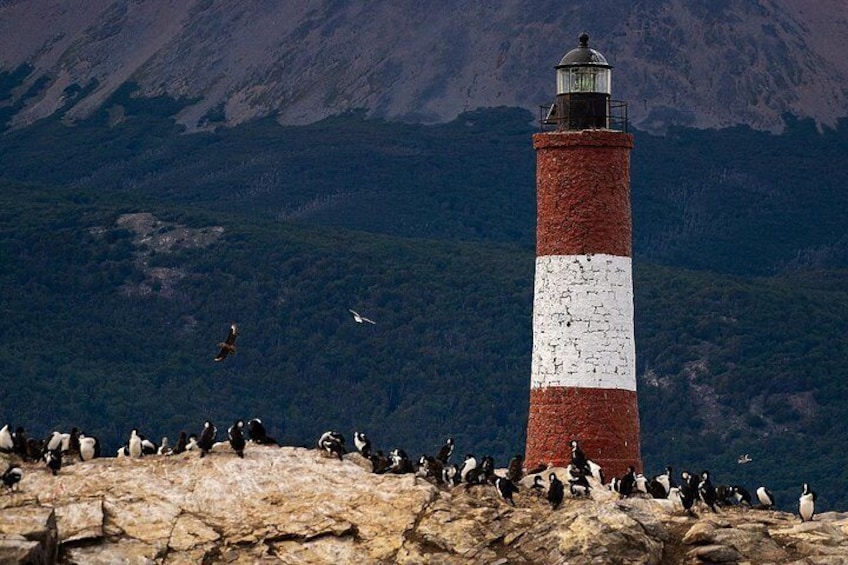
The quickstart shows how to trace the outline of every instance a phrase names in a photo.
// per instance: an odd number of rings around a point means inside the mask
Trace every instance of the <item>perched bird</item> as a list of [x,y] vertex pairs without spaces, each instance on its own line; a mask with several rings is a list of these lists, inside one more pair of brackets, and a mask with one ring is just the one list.
[[468,476],[471,472],[477,468],[478,464],[477,460],[473,454],[466,454],[464,461],[460,467],[460,482],[467,482]]
[[766,487],[762,486],[757,489],[756,494],[759,501],[763,508],[773,508],[775,505],[775,499],[773,494]]
[[387,472],[394,474],[399,474],[414,473],[415,469],[405,450],[397,448],[390,452],[389,457],[391,461],[391,464]]
[[100,446],[97,438],[80,434],[79,441],[80,446],[79,455],[81,461],[88,461],[100,456]]
[[580,476],[569,480],[570,490],[571,495],[575,497],[586,497],[590,496],[591,487],[586,476],[581,474]]
[[62,455],[60,447],[59,449],[54,449],[49,451],[45,454],[44,459],[48,467],[53,475],[56,476],[62,465]]
[[445,484],[449,486],[454,486],[458,485],[460,480],[459,471],[459,465],[453,464],[443,466],[442,475],[445,481]]
[[699,482],[698,478],[684,470],[681,474],[682,484],[678,487],[672,487],[668,498],[672,500],[678,500],[689,515],[693,514],[692,508],[696,499],[698,499],[698,488]]
[[653,498],[660,499],[668,498],[671,489],[673,485],[672,468],[668,465],[664,473],[654,476],[649,482],[647,486],[648,491]]
[[391,460],[386,456],[382,450],[377,450],[377,452],[369,457],[372,465],[372,472],[376,474],[385,474],[391,466]]
[[200,457],[203,458],[211,449],[217,438],[217,429],[211,421],[204,421],[204,427],[197,442],[197,447],[201,450]]
[[319,439],[317,443],[319,449],[323,450],[328,454],[337,456],[341,461],[346,451],[344,446],[345,442],[345,439],[343,435],[334,431],[326,431]]
[[736,504],[742,504],[743,502],[749,506],[753,506],[751,503],[751,494],[746,488],[739,485],[734,485],[730,487],[730,495],[736,502]]
[[549,476],[549,485],[547,495],[547,500],[551,505],[553,510],[557,510],[562,503],[564,498],[564,484],[557,477],[555,473],[551,473]]
[[185,447],[185,451],[192,451],[200,449],[197,436],[196,434],[190,434],[187,439]]
[[266,430],[262,422],[259,418],[254,418],[249,420],[247,426],[249,439],[253,442],[262,445],[279,445],[276,439],[267,435]]
[[490,456],[484,456],[477,465],[473,467],[464,474],[464,481],[470,485],[475,485],[487,483],[494,483],[496,476],[494,473],[494,459]]
[[510,480],[504,477],[497,477],[495,480],[495,486],[498,492],[499,496],[512,506],[515,506],[512,496],[519,491],[518,487]]
[[80,447],[79,441],[80,433],[79,429],[76,427],[72,427],[71,431],[67,439],[67,444],[63,443],[63,450],[69,454],[74,455],[78,455]]
[[6,488],[10,491],[12,491],[18,488],[18,484],[21,480],[23,475],[23,471],[18,465],[10,463],[5,471],[0,478]]
[[586,476],[577,466],[573,464],[569,464],[566,469],[568,474],[568,480],[578,479]]
[[143,455],[153,455],[157,453],[158,449],[156,445],[151,441],[143,436],[141,436],[142,452]]
[[635,492],[644,494],[648,494],[648,490],[647,486],[648,482],[645,476],[641,473],[637,473],[635,477],[634,488]]
[[698,495],[700,500],[714,512],[717,512],[716,504],[717,500],[717,495],[716,490],[711,481],[710,476],[708,471],[703,471],[701,475],[701,479],[698,486]]
[[717,503],[720,506],[735,504],[736,502],[733,491],[731,486],[727,485],[719,485],[715,487]]
[[57,450],[62,451],[65,440],[65,435],[67,435],[69,440],[69,434],[63,434],[57,431],[53,431],[43,443],[43,449],[42,456],[50,451]]
[[15,443],[13,435],[10,430],[8,423],[0,429],[0,452],[9,453],[13,451],[15,447]]
[[157,455],[170,455],[172,451],[169,441],[168,437],[163,436],[160,444],[156,452]]
[[241,420],[236,420],[232,426],[228,430],[228,437],[230,445],[233,450],[240,458],[244,458],[245,440],[242,431],[245,423]]
[[804,482],[803,486],[802,493],[799,499],[799,514],[803,522],[812,521],[815,510],[815,503],[817,496],[815,492],[810,489],[808,484]]
[[572,453],[571,460],[571,464],[575,465],[583,474],[592,474],[588,464],[588,460],[585,454],[579,446],[577,440],[571,440],[570,444]]
[[752,461],[752,458],[747,454],[742,454],[744,455],[740,455],[737,461],[738,464],[744,464],[748,463]]
[[365,433],[356,431],[354,433],[354,444],[357,450],[362,456],[366,458],[370,458],[372,445],[370,440]]
[[31,438],[25,438],[25,451],[26,455],[22,458],[27,461],[36,461],[43,457],[43,450],[44,442],[38,439],[30,437]]
[[510,461],[507,470],[507,478],[514,483],[518,483],[523,477],[523,456],[520,454],[516,454]]
[[610,482],[607,486],[609,490],[614,491],[612,492],[620,493],[620,487],[621,479],[616,477],[613,477]]
[[538,497],[545,495],[545,486],[543,483],[543,477],[540,475],[535,475],[533,484],[530,486],[529,491],[531,495]]
[[591,474],[602,486],[605,482],[605,477],[602,469],[600,465],[595,462],[591,460],[587,460],[587,464]]
[[31,459],[28,452],[27,445],[28,440],[26,432],[24,428],[19,426],[16,430],[13,436],[14,447],[13,451],[25,461],[29,460]]
[[448,437],[444,445],[440,449],[436,457],[443,465],[448,465],[450,458],[453,453],[454,449],[454,441],[452,437]]
[[444,465],[434,457],[429,455],[423,455],[419,458],[418,465],[418,475],[427,478],[433,478],[437,484],[442,484],[445,482]]
[[236,350],[235,344],[238,328],[236,324],[231,324],[228,334],[224,342],[218,344],[220,350],[216,357],[213,360],[217,362],[223,361],[229,354],[235,354]]
[[171,450],[170,455],[176,455],[182,453],[186,451],[187,445],[187,435],[185,431],[181,431],[176,444]]
[[136,429],[131,430],[131,434],[128,445],[129,453],[128,453],[130,457],[137,458],[141,457],[143,454],[142,438],[138,433]]
[[636,475],[634,466],[629,466],[626,474],[620,478],[618,485],[618,492],[624,497],[628,497],[634,492],[636,484]]
[[362,316],[357,312],[349,308],[349,311],[353,316],[354,321],[361,324],[363,323],[376,324],[376,322],[368,318]]

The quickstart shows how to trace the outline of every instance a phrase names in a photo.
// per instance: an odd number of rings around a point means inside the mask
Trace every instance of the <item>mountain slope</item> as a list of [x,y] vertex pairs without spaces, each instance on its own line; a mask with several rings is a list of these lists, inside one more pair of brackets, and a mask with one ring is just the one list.
[[[325,429],[364,430],[382,447],[403,447],[410,455],[435,451],[448,434],[477,454],[492,454],[500,466],[523,449],[529,394],[533,250],[511,246],[396,238],[218,213],[181,211],[143,198],[3,183],[0,198],[0,257],[7,268],[0,274],[4,345],[0,352],[1,417],[13,427],[22,425],[36,438],[75,426],[100,437],[111,454],[135,427],[150,438],[196,432],[205,419],[226,423],[238,418],[262,417],[272,435],[289,445],[311,445]],[[676,469],[710,469],[715,475],[768,484],[786,504],[798,488],[799,471],[820,490],[822,508],[844,507],[846,398],[844,370],[848,312],[843,270],[769,278],[735,277],[636,262],[634,273],[640,412],[647,474],[672,464]],[[231,321],[241,326],[237,354],[219,365],[211,360]],[[356,325],[347,310],[351,307],[376,320],[377,326]],[[735,463],[738,453],[750,453],[756,462],[741,468]]]
[[556,94],[553,68],[585,29],[614,66],[614,98],[629,100],[632,121],[645,131],[663,131],[675,124],[702,128],[747,124],[757,129],[781,130],[787,113],[831,126],[846,113],[848,6],[839,0],[727,0],[704,7],[698,0],[657,0],[635,3],[623,10],[620,2],[583,0],[565,5],[544,0],[448,3],[344,3],[329,1],[302,3],[217,3],[206,0],[148,3],[95,0],[76,5],[57,0],[11,0],[0,4],[0,70],[17,86],[8,100],[11,122],[17,128],[64,110],[70,120],[88,116],[126,82],[139,83],[144,96],[166,95],[191,101],[180,114],[180,122],[193,131],[270,115],[287,124],[308,123],[350,110],[364,108],[369,116],[417,122],[445,122],[470,109],[507,105],[536,111]]
[[[282,126],[267,118],[220,130],[184,135],[172,119],[186,104],[166,98],[140,99],[130,87],[121,89],[92,117],[68,126],[58,116],[0,136],[0,169],[5,178],[153,197],[179,206],[195,206],[267,219],[288,220],[403,237],[512,243],[532,248],[535,243],[535,193],[533,135],[526,110],[504,108],[468,112],[449,123],[426,126],[365,119],[362,113],[345,114],[306,126]],[[634,254],[637,260],[731,273],[765,275],[799,270],[848,267],[848,191],[848,122],[843,121],[837,129],[819,133],[812,122],[791,119],[781,136],[742,127],[714,131],[675,127],[662,137],[636,131],[631,161],[631,185],[634,225]]]

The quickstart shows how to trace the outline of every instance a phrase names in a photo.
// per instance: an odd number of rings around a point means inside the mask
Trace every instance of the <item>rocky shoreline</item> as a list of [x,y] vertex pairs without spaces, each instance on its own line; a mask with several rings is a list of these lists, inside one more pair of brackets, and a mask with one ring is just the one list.
[[848,513],[827,512],[804,524],[796,514],[741,506],[723,507],[716,514],[700,506],[692,517],[671,501],[633,497],[625,499],[598,486],[589,500],[568,498],[556,511],[524,484],[510,507],[490,485],[444,489],[413,475],[377,475],[370,472],[370,462],[353,453],[339,461],[313,449],[249,445],[242,460],[221,444],[204,459],[191,452],[169,457],[106,458],[64,466],[55,478],[43,465],[25,464],[19,491],[0,493],[0,563],[56,563],[79,564],[133,563],[180,564],[196,563],[399,564],[458,564],[525,565],[611,563],[633,564],[722,563],[833,565],[848,563]]

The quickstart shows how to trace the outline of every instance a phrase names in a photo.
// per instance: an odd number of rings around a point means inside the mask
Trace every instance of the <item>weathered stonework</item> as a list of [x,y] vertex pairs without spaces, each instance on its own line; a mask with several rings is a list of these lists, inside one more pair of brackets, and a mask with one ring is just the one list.
[[542,133],[534,135],[534,143],[537,153],[537,256],[560,255],[606,254],[632,257],[632,227],[630,197],[629,152],[633,145],[633,135],[615,131],[597,130],[585,130],[572,132]]
[[635,390],[608,389],[572,387],[542,387],[531,389],[526,450],[525,459],[530,467],[551,463],[555,466],[568,466],[571,458],[569,439],[579,439],[581,448],[589,458],[600,464],[608,477],[621,477],[631,464],[641,471],[638,404]]
[[631,258],[606,255],[573,256],[543,256],[536,259],[536,267],[533,315],[533,348],[531,378],[531,387],[582,387],[636,390]]
[[534,294],[531,393],[525,457],[528,464],[549,463],[566,466],[571,458],[569,440],[577,438],[587,455],[615,475],[622,475],[630,464],[641,470],[639,419],[636,392],[632,270],[632,227],[629,178],[629,160],[634,138],[630,134],[608,130],[585,130],[535,134],[533,138],[537,156],[537,253]]

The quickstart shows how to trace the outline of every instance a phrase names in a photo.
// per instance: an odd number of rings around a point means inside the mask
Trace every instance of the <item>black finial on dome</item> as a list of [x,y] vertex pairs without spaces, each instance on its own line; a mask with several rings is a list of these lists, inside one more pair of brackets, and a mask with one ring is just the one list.
[[583,48],[587,48],[588,46],[589,35],[585,32],[584,32],[579,35],[578,39],[579,43],[579,47]]

